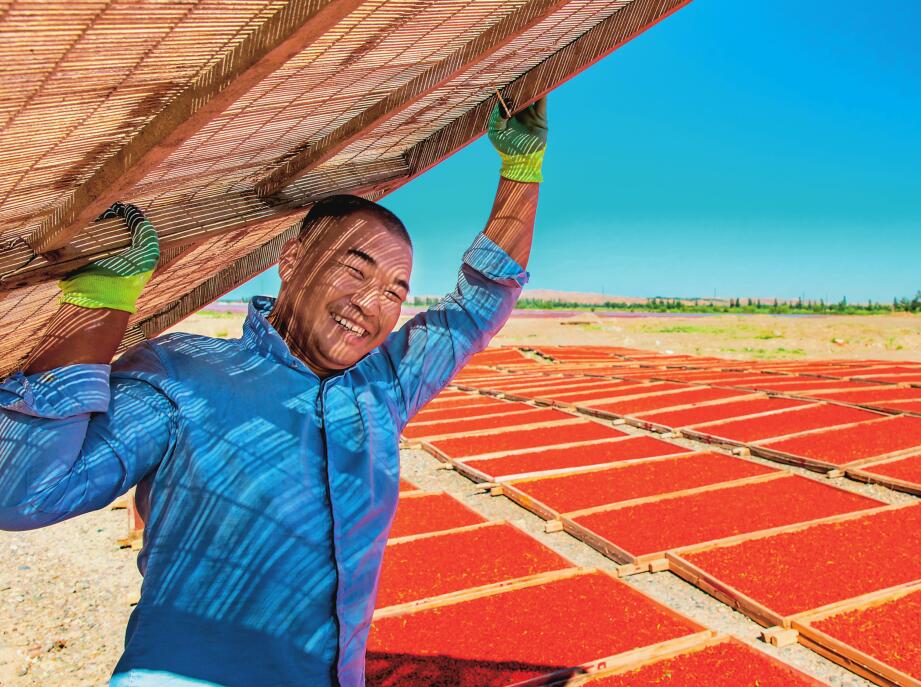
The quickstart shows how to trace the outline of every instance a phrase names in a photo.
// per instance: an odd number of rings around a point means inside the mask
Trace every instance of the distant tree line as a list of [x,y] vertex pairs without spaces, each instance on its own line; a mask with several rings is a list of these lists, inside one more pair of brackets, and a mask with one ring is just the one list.
[[[900,312],[921,313],[921,289],[912,298],[894,297],[891,303],[873,302],[850,304],[845,297],[836,302],[827,302],[823,299],[815,300],[804,300],[800,298],[795,301],[764,300],[748,298],[744,302],[739,298],[715,301],[711,299],[686,299],[655,297],[643,302],[631,302],[609,301],[590,305],[582,302],[527,298],[521,298],[516,307],[523,309],[548,310],[615,310],[657,312],[717,313],[807,314],[870,314]],[[412,306],[428,307],[437,304],[441,299],[433,297],[416,297],[407,304]]]

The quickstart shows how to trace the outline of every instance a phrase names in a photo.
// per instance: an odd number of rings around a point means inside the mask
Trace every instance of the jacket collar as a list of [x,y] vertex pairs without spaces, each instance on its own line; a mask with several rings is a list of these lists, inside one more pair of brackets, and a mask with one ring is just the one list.
[[307,373],[312,376],[316,377],[315,373],[303,362],[292,354],[288,346],[280,335],[268,321],[267,318],[275,304],[275,299],[267,296],[255,296],[250,299],[248,307],[248,313],[243,326],[242,345],[261,356],[275,360],[282,364]]

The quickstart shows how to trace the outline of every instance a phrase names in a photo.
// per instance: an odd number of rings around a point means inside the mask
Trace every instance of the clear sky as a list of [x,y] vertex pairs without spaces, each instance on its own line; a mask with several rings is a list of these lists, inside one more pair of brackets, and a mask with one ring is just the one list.
[[[848,0],[749,2],[734,0],[696,0],[549,95],[550,134],[531,266],[531,287],[635,296],[687,296],[796,297],[884,301],[921,290],[921,3],[911,0],[871,3]],[[412,293],[431,296],[452,289],[461,253],[486,220],[496,185],[498,160],[485,136],[381,202],[405,221],[416,245]],[[275,293],[278,283],[274,269],[233,294]]]

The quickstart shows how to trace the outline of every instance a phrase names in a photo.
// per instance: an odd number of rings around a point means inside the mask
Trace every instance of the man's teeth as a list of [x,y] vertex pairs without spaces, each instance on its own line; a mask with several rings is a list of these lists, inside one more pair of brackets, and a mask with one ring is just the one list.
[[339,324],[351,332],[359,336],[365,336],[366,330],[352,323],[345,319],[334,314],[333,319]]

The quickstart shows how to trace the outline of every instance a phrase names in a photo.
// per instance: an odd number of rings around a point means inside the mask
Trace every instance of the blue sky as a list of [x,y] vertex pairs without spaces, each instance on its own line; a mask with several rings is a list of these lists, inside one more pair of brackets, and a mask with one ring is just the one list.
[[[549,95],[550,135],[531,265],[531,287],[635,296],[734,296],[888,300],[921,289],[921,45],[921,3],[906,0],[875,3],[836,0],[749,2],[734,0],[697,0]],[[497,180],[498,159],[484,137],[382,201],[405,221],[416,244],[412,289],[415,295],[439,294],[452,288],[461,253],[487,219]],[[277,292],[274,269],[233,294]]]

